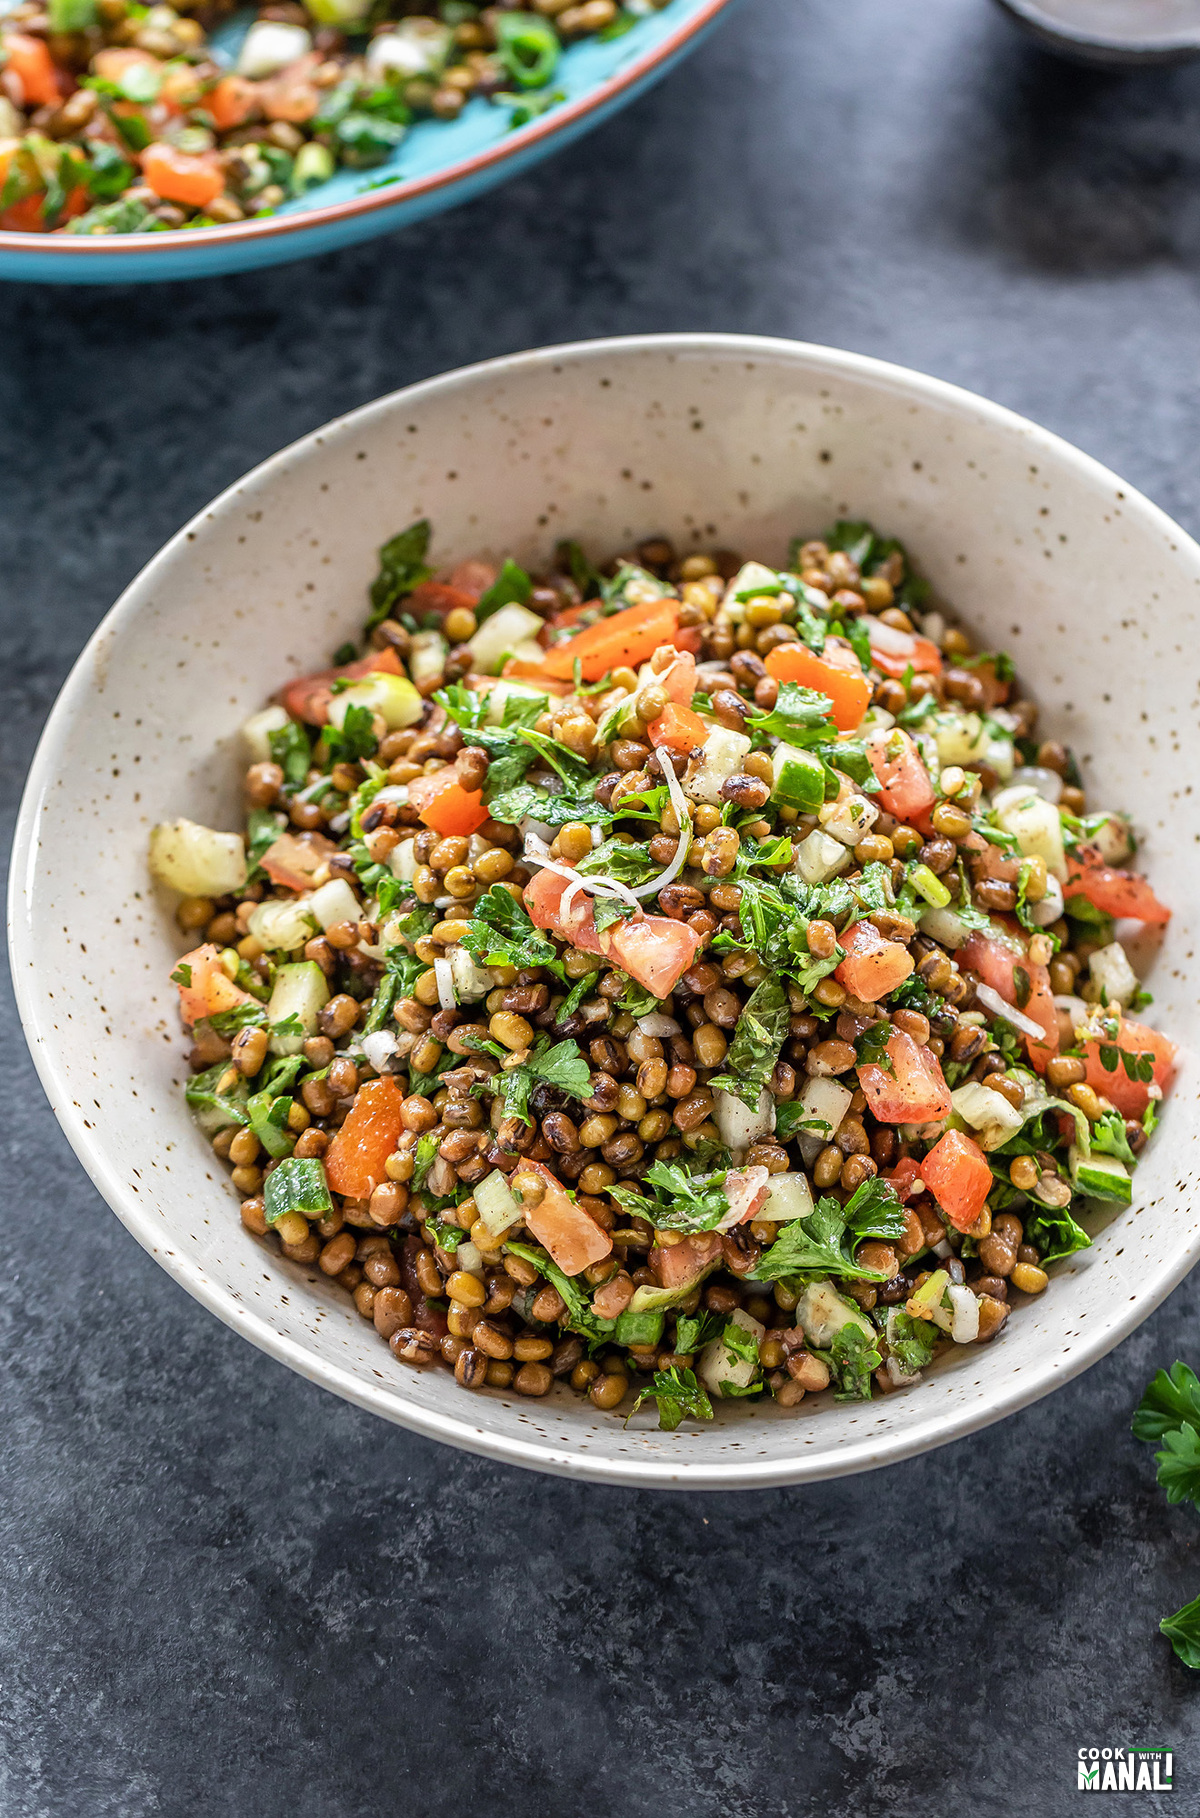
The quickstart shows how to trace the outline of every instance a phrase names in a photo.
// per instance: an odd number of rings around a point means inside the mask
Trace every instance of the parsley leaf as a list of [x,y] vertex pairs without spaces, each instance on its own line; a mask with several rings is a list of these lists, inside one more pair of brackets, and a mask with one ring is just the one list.
[[872,1395],[871,1374],[882,1363],[882,1356],[874,1342],[855,1321],[843,1326],[835,1333],[830,1350],[822,1354],[829,1365],[836,1383],[835,1399],[839,1401],[856,1400],[870,1400]]
[[731,1092],[753,1111],[757,1108],[760,1096],[772,1076],[789,1029],[791,1013],[786,987],[777,976],[771,975],[761,981],[742,1010],[726,1060],[729,1072],[709,1081],[712,1087]]
[[1157,1478],[1172,1505],[1187,1500],[1200,1507],[1200,1433],[1190,1424],[1163,1434],[1164,1449],[1156,1453]]
[[1031,1199],[1025,1221],[1025,1239],[1041,1251],[1043,1264],[1055,1262],[1091,1245],[1091,1239],[1066,1208],[1051,1208],[1042,1206],[1038,1201]]
[[827,696],[799,684],[784,681],[780,688],[775,708],[766,712],[753,712],[746,719],[747,732],[776,738],[798,748],[810,747],[823,741],[836,739],[837,729],[831,718],[832,702]]
[[579,1284],[578,1280],[567,1276],[542,1252],[524,1244],[509,1241],[504,1247],[506,1251],[528,1261],[556,1288],[567,1309],[566,1324],[593,1344],[599,1344],[610,1338],[616,1322],[603,1319],[594,1312],[590,1300]]
[[679,1314],[676,1321],[675,1352],[679,1355],[692,1355],[721,1335],[724,1325],[722,1316],[703,1310],[694,1315]]
[[1191,1425],[1200,1430],[1200,1381],[1193,1370],[1181,1361],[1176,1361],[1168,1372],[1159,1370],[1146,1389],[1132,1422],[1132,1433],[1138,1440],[1153,1444],[1164,1440],[1168,1432],[1184,1425]]
[[1160,1630],[1170,1641],[1175,1653],[1182,1663],[1192,1669],[1200,1670],[1200,1598],[1196,1598],[1171,1616],[1164,1619],[1159,1624]]
[[1106,1112],[1092,1127],[1090,1134],[1090,1146],[1093,1151],[1110,1154],[1130,1167],[1136,1166],[1136,1159],[1129,1143],[1123,1119],[1117,1111]]
[[513,966],[519,970],[545,966],[561,972],[556,949],[548,937],[535,927],[525,908],[502,886],[494,883],[473,907],[471,922],[461,944],[480,966]]
[[723,1189],[724,1173],[694,1174],[678,1162],[655,1161],[641,1177],[655,1192],[651,1198],[632,1186],[615,1185],[608,1190],[629,1216],[646,1218],[655,1228],[691,1233],[713,1230],[729,1210],[729,1201]]
[[311,761],[311,749],[307,733],[297,721],[291,719],[285,727],[268,732],[268,741],[272,760],[283,769],[286,784],[294,789],[303,786]]
[[663,1431],[675,1431],[685,1417],[707,1420],[714,1418],[710,1398],[698,1382],[694,1372],[677,1365],[666,1371],[657,1372],[639,1392],[625,1425],[648,1398],[656,1401],[659,1414],[659,1428]]
[[887,1349],[903,1370],[914,1372],[923,1369],[930,1363],[936,1346],[942,1335],[940,1329],[933,1322],[914,1318],[902,1310],[895,1310],[890,1314],[887,1327]]
[[510,558],[506,557],[499,575],[480,597],[474,610],[477,623],[482,623],[505,605],[513,603],[527,605],[531,596],[533,583],[528,573]]
[[431,575],[432,570],[425,565],[431,534],[430,521],[424,518],[389,540],[379,550],[379,573],[370,588],[371,613],[365,625],[368,632],[389,616],[397,603]]
[[416,1146],[412,1182],[413,1191],[419,1192],[423,1189],[429,1173],[437,1157],[438,1147],[438,1139],[432,1130],[421,1135]]
[[556,546],[555,559],[557,570],[572,579],[582,601],[598,600],[602,584],[602,578],[589,562],[580,544],[573,540],[563,540]]
[[[481,1081],[472,1089],[476,1092],[485,1091],[502,1098],[505,1116],[518,1118],[525,1123],[532,1123],[528,1109],[530,1095],[537,1084],[544,1083],[580,1100],[591,1095],[591,1076],[588,1064],[575,1041],[567,1038],[551,1046],[548,1035],[541,1034],[527,1061]],[[501,1059],[509,1058],[508,1052],[495,1043],[487,1040],[475,1045]]]
[[520,783],[491,797],[488,802],[489,812],[495,820],[514,825],[527,817],[556,829],[576,820],[590,824],[608,824],[613,817],[609,810],[595,799],[595,787],[598,777],[593,777],[590,781],[554,794],[528,783]]
[[892,1185],[876,1176],[860,1185],[844,1208],[831,1196],[822,1196],[810,1215],[783,1226],[774,1244],[761,1255],[751,1278],[768,1282],[792,1276],[819,1278],[833,1274],[846,1279],[885,1280],[885,1274],[862,1267],[854,1259],[853,1246],[864,1237],[895,1238],[903,1234],[906,1215]]
[[321,737],[328,754],[330,765],[339,762],[353,764],[363,758],[371,757],[378,748],[378,740],[373,729],[374,714],[366,704],[355,703],[348,706],[341,728],[331,723],[323,728]]

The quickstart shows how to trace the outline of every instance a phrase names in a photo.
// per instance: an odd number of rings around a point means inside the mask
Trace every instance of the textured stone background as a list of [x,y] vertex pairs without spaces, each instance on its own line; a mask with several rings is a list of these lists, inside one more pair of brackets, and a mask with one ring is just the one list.
[[[258,1355],[191,1302],[127,1237],[85,1181],[44,1104],[7,999],[0,1450],[0,1809],[6,1818],[181,1818],[185,1814],[352,1818],[416,1811],[672,1818],[1057,1814],[1075,1810],[1074,1753],[1083,1742],[1174,1745],[1179,1796],[1138,1806],[1200,1810],[1200,1681],[1176,1665],[1155,1623],[1200,1589],[1200,1523],[1168,1508],[1127,1419],[1153,1367],[1200,1349],[1192,1283],[1089,1375],[988,1434],[869,1478],[751,1496],[651,1496],[535,1478],[436,1448],[344,1406]],[[1123,78],[1069,70],[1029,47],[981,0],[748,0],[706,47],[653,95],[555,162],[471,208],[327,261],[200,285],[135,291],[0,289],[0,748],[7,819],[54,692],[98,616],[171,531],[242,470],[340,410],[459,363],[548,341],[652,328],[742,329],[793,335],[891,357],[983,391],[1080,443],[1200,531],[1195,429],[1200,333],[1200,69]]]

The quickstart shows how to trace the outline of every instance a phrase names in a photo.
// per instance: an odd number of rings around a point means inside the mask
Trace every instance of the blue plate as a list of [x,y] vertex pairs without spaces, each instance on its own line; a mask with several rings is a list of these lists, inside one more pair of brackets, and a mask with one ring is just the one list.
[[455,122],[425,121],[415,126],[389,162],[366,173],[342,170],[329,181],[263,219],[200,230],[94,237],[0,231],[0,278],[61,283],[149,282],[215,275],[306,258],[383,234],[478,196],[582,135],[640,95],[697,45],[733,0],[671,0],[662,10],[648,15],[622,36],[608,41],[587,39],[565,50],[554,79],[566,99],[522,128],[510,130],[508,108],[477,98]]

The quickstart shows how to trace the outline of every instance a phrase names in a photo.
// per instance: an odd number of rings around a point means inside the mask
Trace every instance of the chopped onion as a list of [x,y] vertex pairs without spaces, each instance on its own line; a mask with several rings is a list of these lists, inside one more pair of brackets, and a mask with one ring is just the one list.
[[953,1256],[954,1252],[947,1238],[943,1237],[930,1246],[934,1255],[943,1260]]
[[713,1115],[722,1143],[736,1154],[743,1152],[753,1143],[771,1134],[775,1124],[775,1103],[768,1091],[764,1088],[760,1093],[757,1107],[752,1111],[733,1093],[723,1090],[716,1094]]
[[963,946],[969,938],[971,931],[958,913],[949,907],[936,908],[932,907],[923,911],[920,917],[921,930],[943,946],[953,949]]
[[527,816],[519,824],[519,829],[525,839],[527,848],[531,840],[535,840],[544,847],[548,857],[548,843],[554,836],[554,828],[548,824],[539,822],[532,818]]
[[444,1010],[453,1010],[458,1006],[454,986],[452,969],[449,958],[443,956],[433,960],[440,1007]]
[[915,640],[912,634],[890,625],[871,615],[866,615],[859,622],[867,627],[872,645],[883,652],[898,657],[910,657],[915,649]]
[[656,878],[638,887],[633,894],[638,898],[651,897],[670,884],[683,868],[687,858],[690,842],[691,817],[689,806],[678,780],[672,760],[664,748],[659,748],[658,757],[665,777],[672,806],[679,824],[680,830],[675,853],[665,870]]
[[1045,1032],[1041,1026],[1006,1001],[992,987],[981,983],[976,989],[977,1000],[993,1014],[1005,1020],[1022,1033],[1039,1042],[1045,1042]]
[[1010,782],[1009,787],[1027,787],[1054,805],[1059,803],[1063,786],[1063,778],[1058,772],[1038,766],[1015,767]]
[[956,1344],[972,1343],[977,1337],[979,1328],[979,1300],[969,1287],[961,1285],[950,1285],[946,1291],[952,1310],[951,1337]]
[[886,1360],[886,1367],[889,1379],[895,1388],[902,1388],[913,1385],[922,1379],[920,1371],[906,1371],[898,1362],[894,1356],[889,1356]]
[[1086,1023],[1089,1016],[1089,1006],[1078,995],[1064,994],[1056,994],[1053,999],[1056,1010],[1066,1012],[1070,1018],[1073,1028]]
[[648,1037],[661,1038],[679,1034],[682,1027],[676,1020],[662,1013],[650,1013],[637,1019],[637,1025],[640,1032]]
[[360,1045],[368,1062],[377,1073],[383,1073],[387,1063],[395,1053],[397,1048],[397,1036],[393,1031],[382,1029],[362,1037]]
[[343,811],[330,818],[328,824],[330,831],[340,838],[347,830],[350,824],[350,815],[348,811]]

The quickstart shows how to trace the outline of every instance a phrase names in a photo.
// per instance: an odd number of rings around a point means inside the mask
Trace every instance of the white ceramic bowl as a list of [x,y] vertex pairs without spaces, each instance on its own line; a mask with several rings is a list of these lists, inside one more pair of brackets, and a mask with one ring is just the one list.
[[[748,1488],[859,1471],[933,1447],[1020,1408],[1096,1360],[1137,1325],[1193,1265],[1200,1237],[1195,1168],[1200,1127],[1189,1054],[1200,1045],[1196,910],[1200,895],[1200,793],[1191,789],[1200,622],[1200,550],[1152,505],[1082,453],[998,407],[924,376],[839,351],[764,339],[681,335],[596,342],[515,356],[422,383],[339,420],[265,463],[183,529],[120,598],[75,666],[41,739],[22,806],[11,874],[11,952],[19,1006],[44,1086],[78,1157],[127,1228],[190,1293],[261,1348],[318,1384],[423,1434],[518,1465],[639,1486]],[[987,646],[1009,647],[1044,708],[1044,725],[1080,752],[1096,803],[1128,806],[1146,835],[1145,862],[1176,914],[1152,978],[1154,1017],[1186,1051],[1164,1126],[1137,1176],[1136,1203],[1011,1319],[997,1343],[958,1351],[915,1389],[864,1405],[730,1406],[710,1425],[661,1435],[646,1412],[629,1429],[564,1390],[543,1401],[461,1391],[446,1371],[419,1374],[398,1364],[340,1291],[243,1232],[232,1187],[183,1109],[184,1048],[168,973],[180,948],[167,901],[157,898],[144,868],[148,828],[167,814],[234,826],[239,810],[238,724],[287,676],[316,668],[361,622],[378,544],[424,514],[433,518],[438,559],[509,552],[536,562],[561,535],[579,534],[597,555],[662,530],[686,547],[719,543],[782,561],[790,536],[852,513],[900,536]]]

